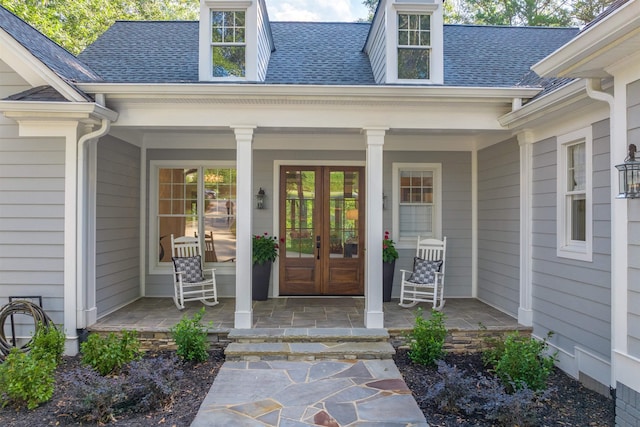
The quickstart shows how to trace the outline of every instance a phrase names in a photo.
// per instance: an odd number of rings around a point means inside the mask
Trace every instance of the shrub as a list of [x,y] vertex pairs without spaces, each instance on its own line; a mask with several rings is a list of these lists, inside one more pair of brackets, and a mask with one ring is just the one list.
[[125,364],[141,357],[140,344],[135,331],[122,331],[121,337],[112,332],[107,337],[103,337],[97,334],[90,334],[86,342],[81,344],[82,362],[89,365],[98,371],[102,376],[107,375],[119,369]]
[[174,385],[182,377],[182,371],[175,369],[175,359],[159,357],[134,361],[123,367],[121,376],[115,377],[105,377],[100,375],[95,371],[86,367],[73,370],[65,375],[63,379],[69,386],[70,393],[67,397],[67,402],[62,411],[75,420],[93,423],[105,423],[114,420],[116,415],[135,412],[146,412],[161,407],[171,396],[174,390]]
[[483,360],[486,365],[490,365],[505,387],[510,391],[520,390],[526,387],[534,391],[546,389],[546,382],[554,366],[556,359],[556,354],[547,356],[548,345],[547,340],[552,335],[551,331],[544,340],[538,340],[532,337],[521,336],[517,331],[506,337],[503,343],[483,353]]
[[186,315],[171,329],[172,335],[176,343],[177,347],[176,353],[184,360],[190,361],[201,362],[207,360],[208,356],[208,351],[209,344],[207,338],[207,328],[200,322],[205,313],[205,309],[203,308],[195,313],[190,320]]
[[507,426],[536,426],[536,410],[541,400],[546,398],[546,394],[536,394],[526,386],[512,393],[508,393],[499,380],[495,378],[488,378],[482,375],[472,375],[442,361],[438,361],[438,374],[441,378],[429,391],[424,398],[435,401],[441,410],[451,413],[465,412],[468,416],[478,411],[482,413],[483,417],[496,423],[490,425]]
[[13,348],[0,367],[0,398],[3,407],[12,402],[18,407],[26,405],[28,409],[33,409],[41,403],[48,401],[53,396],[54,386],[54,373],[56,366],[55,361],[50,357],[37,358]]
[[413,329],[408,335],[410,349],[408,354],[413,362],[424,365],[434,365],[435,361],[443,357],[444,353],[444,344],[447,332],[444,323],[444,314],[432,309],[430,320],[425,320],[422,316],[422,311],[420,308],[416,311],[415,318],[415,324]]
[[66,338],[63,330],[53,324],[46,326],[44,326],[39,322],[29,347],[31,356],[37,359],[45,358],[50,358],[54,361],[56,365],[60,363],[64,350],[65,342]]

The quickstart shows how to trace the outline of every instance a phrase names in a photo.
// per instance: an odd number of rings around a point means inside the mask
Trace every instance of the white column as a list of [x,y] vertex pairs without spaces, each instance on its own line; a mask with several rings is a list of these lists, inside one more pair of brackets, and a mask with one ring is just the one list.
[[383,299],[382,270],[383,207],[383,147],[386,128],[368,128],[363,130],[366,136],[366,232],[365,239],[366,243],[365,258],[366,267],[365,276],[365,309],[364,318],[366,328],[384,328]]
[[517,135],[520,148],[520,277],[518,319],[519,323],[526,326],[532,326],[532,224],[532,152],[533,136],[530,132],[526,131]]
[[247,329],[252,328],[252,245],[251,239],[252,231],[252,177],[253,173],[252,160],[252,148],[253,134],[255,127],[251,126],[232,126],[236,137],[237,155],[237,172],[236,227],[236,306],[234,328]]

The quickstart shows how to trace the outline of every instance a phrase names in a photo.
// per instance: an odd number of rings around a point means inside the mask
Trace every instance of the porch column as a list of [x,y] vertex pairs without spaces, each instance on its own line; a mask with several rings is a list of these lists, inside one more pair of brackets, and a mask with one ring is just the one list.
[[365,306],[364,321],[367,328],[384,328],[382,270],[382,247],[383,215],[382,211],[383,201],[383,147],[386,128],[365,128],[364,132],[366,136],[366,232],[365,238],[366,242],[365,259],[366,266],[365,275]]
[[252,224],[252,148],[253,134],[255,127],[251,126],[232,126],[236,137],[237,153],[237,179],[236,220],[236,306],[234,327],[241,329],[250,329],[252,325],[252,288],[251,284],[252,264],[252,245],[251,240]]
[[531,215],[532,191],[532,152],[533,136],[531,132],[526,131],[517,135],[520,148],[520,277],[518,319],[519,323],[526,326],[532,326],[532,243]]

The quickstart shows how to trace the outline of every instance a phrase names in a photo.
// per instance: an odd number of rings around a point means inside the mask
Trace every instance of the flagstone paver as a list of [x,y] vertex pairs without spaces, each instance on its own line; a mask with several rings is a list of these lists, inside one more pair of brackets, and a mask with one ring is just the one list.
[[321,361],[295,361],[225,362],[219,372],[193,423],[192,427],[217,426],[254,426],[293,427],[318,425],[336,427],[377,426],[428,427],[427,422],[392,360],[325,360]]

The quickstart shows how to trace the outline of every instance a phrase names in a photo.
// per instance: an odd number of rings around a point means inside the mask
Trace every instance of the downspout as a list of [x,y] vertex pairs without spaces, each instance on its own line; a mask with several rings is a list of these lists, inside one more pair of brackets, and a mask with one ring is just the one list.
[[[76,262],[76,316],[77,322],[76,327],[79,331],[85,329],[90,321],[96,317],[95,294],[95,211],[96,201],[95,188],[91,191],[91,185],[88,181],[90,170],[89,165],[91,161],[88,155],[90,144],[110,132],[111,123],[110,119],[102,118],[100,128],[81,136],[78,140],[77,167],[77,191],[76,195],[77,223],[77,240],[76,245],[77,249]],[[96,104],[104,106],[105,102],[104,94],[96,94]],[[88,319],[88,312],[92,312],[92,319]],[[96,183],[94,178],[92,183]]]
[[[610,228],[611,234],[611,286],[611,362],[610,387],[616,388],[615,352],[618,347],[616,336],[620,327],[626,327],[625,322],[618,322],[616,318],[618,311],[624,309],[624,313],[627,312],[625,302],[626,295],[617,295],[622,293],[617,291],[616,283],[626,283],[626,273],[624,261],[628,258],[618,253],[620,245],[626,246],[626,242],[619,242],[619,240],[625,240],[626,233],[619,233],[615,231],[616,224],[627,226],[625,218],[618,218],[621,211],[626,218],[626,212],[617,206],[614,198],[611,205],[611,224]],[[589,97],[595,100],[606,102],[609,106],[610,136],[610,157],[613,158],[615,143],[618,139],[616,130],[615,119],[613,114],[615,110],[615,97],[612,95],[603,91],[601,85],[601,79],[597,78],[588,78],[586,81],[586,90]],[[614,167],[611,171],[610,181],[612,186],[617,180],[617,173]],[[626,329],[623,334],[626,335]]]

